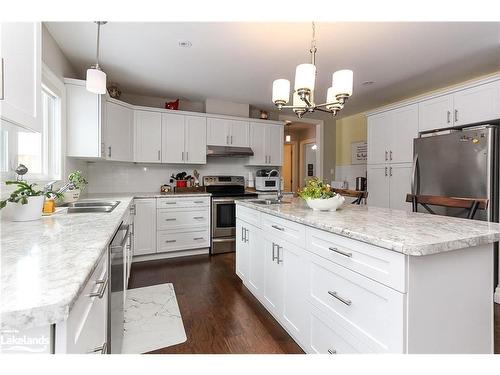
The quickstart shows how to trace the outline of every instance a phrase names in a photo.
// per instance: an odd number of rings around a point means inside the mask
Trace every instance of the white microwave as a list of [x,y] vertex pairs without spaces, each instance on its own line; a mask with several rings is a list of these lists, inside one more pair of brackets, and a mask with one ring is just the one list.
[[277,177],[255,177],[255,189],[258,191],[277,191],[280,183],[280,177],[276,176]]

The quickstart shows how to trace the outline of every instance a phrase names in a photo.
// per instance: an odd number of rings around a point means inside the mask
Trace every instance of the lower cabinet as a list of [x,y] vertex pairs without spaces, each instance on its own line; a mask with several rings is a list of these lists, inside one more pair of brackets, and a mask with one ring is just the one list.
[[152,254],[156,253],[156,198],[148,198],[146,199],[135,199],[134,201],[135,209],[134,232],[133,256]]
[[368,204],[372,206],[411,211],[411,204],[406,202],[406,194],[411,193],[411,182],[412,164],[404,163],[406,164],[398,164],[376,165],[368,166],[367,174],[368,184],[367,189],[369,193],[368,198]]

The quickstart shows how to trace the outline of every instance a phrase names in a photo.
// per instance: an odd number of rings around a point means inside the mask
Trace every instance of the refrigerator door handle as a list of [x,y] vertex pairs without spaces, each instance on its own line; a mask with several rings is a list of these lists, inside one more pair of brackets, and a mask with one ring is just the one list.
[[411,180],[411,190],[412,194],[418,194],[417,190],[418,178],[417,174],[418,172],[418,154],[415,154],[413,162]]

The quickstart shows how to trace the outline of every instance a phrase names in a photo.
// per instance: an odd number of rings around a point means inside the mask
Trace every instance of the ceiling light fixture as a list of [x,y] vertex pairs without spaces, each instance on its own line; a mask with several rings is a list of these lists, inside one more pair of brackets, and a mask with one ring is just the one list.
[[311,64],[299,64],[296,69],[292,105],[289,106],[285,105],[289,102],[290,92],[290,81],[286,79],[278,79],[273,82],[272,100],[278,110],[287,109],[292,109],[298,118],[302,118],[305,113],[312,112],[316,110],[333,114],[334,117],[343,107],[347,99],[352,95],[353,81],[353,74],[352,70],[340,70],[333,73],[332,78],[332,85],[327,91],[326,103],[318,104],[314,104],[314,93],[316,73],[315,58],[316,53],[315,26],[314,21],[312,24],[312,38],[310,51],[311,57]]
[[193,45],[192,44],[189,40],[184,40],[186,41],[179,41],[178,43],[179,47],[184,48],[189,48]]
[[285,140],[286,143],[290,143],[291,141],[291,136],[289,128],[291,123],[291,121],[286,121],[285,126],[286,131]]
[[94,21],[97,25],[97,43],[96,60],[96,64],[94,64],[87,70],[86,77],[86,89],[91,92],[98,94],[106,94],[106,73],[103,72],[99,64],[99,58],[100,36],[100,27],[108,22],[104,21]]
[[363,87],[364,86],[368,86],[371,85],[375,83],[375,81],[367,80],[369,81],[366,81],[362,82]]

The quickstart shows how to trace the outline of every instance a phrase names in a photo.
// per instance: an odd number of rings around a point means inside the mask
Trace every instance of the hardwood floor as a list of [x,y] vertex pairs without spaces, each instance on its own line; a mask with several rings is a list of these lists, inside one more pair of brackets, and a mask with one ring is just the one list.
[[[132,264],[130,288],[136,288],[170,282],[174,285],[187,336],[185,343],[158,350],[151,353],[200,354],[225,353],[230,354],[263,353],[304,353],[301,349],[243,285],[234,272],[235,254],[229,253],[211,257],[207,255],[137,263]],[[500,355],[500,304],[494,304],[495,318],[495,353]]]
[[157,350],[150,353],[201,354],[213,354],[217,353],[236,354],[293,354],[304,353],[301,349],[285,331],[243,285],[234,272],[235,253],[212,256],[206,255],[137,263],[132,264],[131,277],[129,287],[135,288],[170,282],[174,285],[188,340],[181,344]]

